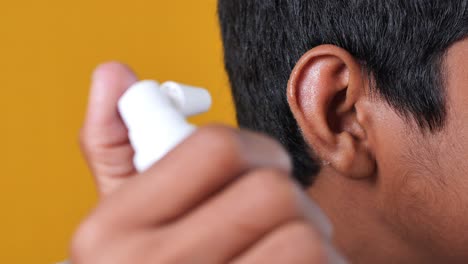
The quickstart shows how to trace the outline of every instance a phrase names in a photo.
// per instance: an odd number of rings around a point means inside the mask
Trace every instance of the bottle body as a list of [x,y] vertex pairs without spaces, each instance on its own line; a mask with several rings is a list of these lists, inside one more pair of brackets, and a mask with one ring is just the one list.
[[147,169],[165,155],[194,131],[196,127],[186,122],[185,115],[188,113],[197,113],[208,110],[211,104],[211,98],[206,90],[198,88],[180,85],[176,83],[171,82],[170,89],[160,89],[159,84],[154,81],[142,81],[135,84],[126,91],[119,101],[118,106],[121,116],[128,129],[129,138],[135,152],[134,161],[135,166],[138,171],[143,171]]

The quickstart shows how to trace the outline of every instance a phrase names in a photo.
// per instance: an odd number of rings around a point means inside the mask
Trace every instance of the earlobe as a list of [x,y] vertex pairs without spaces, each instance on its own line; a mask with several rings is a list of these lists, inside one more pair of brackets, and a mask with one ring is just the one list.
[[287,91],[290,108],[303,133],[304,138],[320,159],[341,174],[354,178],[365,178],[373,175],[375,171],[375,161],[366,142],[367,134],[366,128],[360,123],[361,108],[357,107],[359,103],[366,95],[366,83],[361,66],[348,52],[336,46],[330,45],[321,45],[309,51],[299,60],[290,77]]

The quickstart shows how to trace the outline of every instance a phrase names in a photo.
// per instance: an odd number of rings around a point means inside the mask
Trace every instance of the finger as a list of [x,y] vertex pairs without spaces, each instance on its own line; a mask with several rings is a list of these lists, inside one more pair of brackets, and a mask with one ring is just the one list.
[[314,263],[321,264],[343,264],[347,262],[325,241],[319,235],[312,226],[310,226],[307,222],[293,221],[275,230],[268,234],[256,244],[238,257],[230,263],[237,264],[253,264],[262,263],[281,264],[285,263],[306,264]]
[[245,131],[239,132],[237,130],[221,126],[212,126],[201,129],[147,171],[126,184],[125,188],[119,189],[111,199],[102,203],[99,211],[101,216],[107,223],[156,226],[176,218],[206,199],[245,172],[255,168],[264,167],[271,167],[290,172],[291,168],[289,157],[280,145],[271,139],[254,133]]
[[[253,244],[267,233],[287,222],[302,219],[315,226],[318,234],[323,235],[320,230],[328,227],[323,225],[317,218],[318,212],[311,211],[308,204],[309,200],[297,184],[292,181],[286,172],[274,169],[259,169],[248,174],[237,180],[223,192],[213,197],[199,208],[188,215],[169,228],[175,239],[168,242],[176,246],[186,255],[200,263],[225,263],[232,258]],[[216,247],[216,252],[211,252],[212,247]]]
[[125,179],[136,172],[132,162],[133,150],[129,142],[127,129],[120,117],[117,107],[118,100],[128,87],[137,81],[136,75],[127,67],[120,63],[112,62],[101,65],[94,71],[86,116],[80,137],[81,146],[89,166],[95,178],[99,192],[102,194],[108,193],[117,187]]

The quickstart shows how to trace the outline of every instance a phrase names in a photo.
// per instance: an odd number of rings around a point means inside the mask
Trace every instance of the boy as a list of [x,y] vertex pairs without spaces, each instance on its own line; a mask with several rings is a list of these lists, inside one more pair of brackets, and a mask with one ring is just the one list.
[[[134,73],[115,62],[97,68],[91,94],[88,115],[82,134],[83,147],[103,198],[97,208],[81,225],[73,241],[72,255],[75,263],[339,263],[344,260],[333,247],[353,263],[466,263],[468,259],[468,219],[465,215],[468,207],[468,165],[465,161],[468,156],[468,88],[468,1],[330,0],[218,0],[226,64],[241,127],[268,134],[286,148],[288,155],[275,141],[255,133],[214,126],[202,129],[152,168],[137,177],[131,161],[132,152],[125,129],[116,112],[116,102],[127,87],[136,81]],[[333,236],[330,225],[321,208],[334,226]]]

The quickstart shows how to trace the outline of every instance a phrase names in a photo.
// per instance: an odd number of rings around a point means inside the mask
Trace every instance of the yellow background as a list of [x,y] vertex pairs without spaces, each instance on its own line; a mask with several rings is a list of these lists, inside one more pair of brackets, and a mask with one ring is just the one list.
[[77,135],[84,115],[91,72],[96,65],[107,60],[120,60],[132,66],[141,78],[177,81],[209,88],[214,96],[214,106],[211,112],[193,119],[197,124],[219,122],[234,125],[234,115],[226,77],[222,66],[222,53],[216,17],[216,0],[135,0],[129,1],[93,0],[66,1],[62,0],[17,0],[0,2],[0,83],[2,92],[0,98],[0,165],[1,180],[0,199],[1,210],[0,231],[0,263],[52,263],[66,258],[69,239],[75,227],[97,200],[91,176],[80,154],[77,142]]

